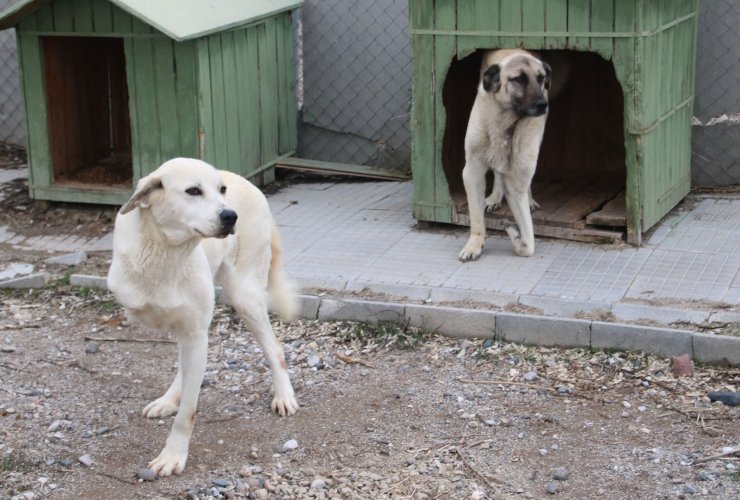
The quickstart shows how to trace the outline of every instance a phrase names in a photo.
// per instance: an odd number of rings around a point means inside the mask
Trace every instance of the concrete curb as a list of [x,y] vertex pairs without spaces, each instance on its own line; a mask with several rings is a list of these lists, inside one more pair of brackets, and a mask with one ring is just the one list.
[[[300,316],[306,319],[358,321],[368,323],[391,321],[421,328],[428,332],[456,338],[489,339],[543,346],[630,350],[642,351],[664,357],[688,354],[696,361],[710,364],[740,366],[740,338],[698,333],[675,329],[550,316],[541,316],[488,310],[399,303],[336,297],[321,297],[313,295],[300,295]],[[105,278],[86,275],[72,275],[69,282],[74,285],[107,289]]]

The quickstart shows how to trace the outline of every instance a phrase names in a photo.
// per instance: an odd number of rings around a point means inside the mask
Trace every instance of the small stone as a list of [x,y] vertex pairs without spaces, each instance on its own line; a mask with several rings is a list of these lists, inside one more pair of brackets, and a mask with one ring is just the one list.
[[90,455],[88,454],[84,454],[78,458],[79,462],[88,467],[92,466],[93,461]]
[[298,444],[297,440],[293,439],[290,439],[283,444],[281,448],[283,452],[291,451],[297,449],[299,445]]
[[312,355],[307,358],[307,365],[312,368],[317,366],[317,365],[321,363],[321,358],[317,355]]
[[552,476],[554,480],[562,481],[567,480],[569,476],[569,472],[567,468],[562,467],[558,467],[554,469],[553,468],[553,472]]
[[218,479],[213,479],[211,482],[214,486],[222,488],[226,488],[230,486],[230,482],[228,480],[220,478],[216,478]]
[[539,449],[539,454],[544,457],[545,456],[548,454],[548,450],[546,449]]
[[158,477],[156,472],[150,469],[146,468],[140,468],[137,472],[137,477],[143,481],[148,482],[155,481]]
[[562,385],[557,388],[557,393],[562,394],[569,394],[572,392],[571,388],[567,386]]
[[70,467],[72,464],[72,460],[69,458],[64,458],[59,461],[59,462],[61,466],[66,467]]
[[693,376],[694,372],[693,362],[688,354],[685,354],[680,356],[672,358],[672,363],[671,370],[674,376],[680,377],[683,376]]
[[547,493],[551,495],[555,495],[559,490],[559,485],[556,481],[552,481],[547,484]]
[[685,484],[683,490],[684,494],[692,495],[696,493],[696,491],[692,484]]
[[86,345],[86,346],[85,350],[86,354],[97,354],[99,351],[99,344],[96,342],[91,342]]
[[699,480],[704,481],[708,481],[712,480],[712,478],[710,474],[709,474],[705,471],[701,471],[699,475]]
[[327,485],[326,481],[320,478],[316,478],[312,483],[311,482],[310,489],[317,490],[326,489]]
[[105,433],[109,432],[109,427],[105,426],[104,426],[95,430],[95,434],[100,435],[107,434]]
[[538,377],[537,373],[533,371],[529,371],[531,372],[528,372],[523,375],[523,379],[528,382],[535,381]]
[[254,497],[259,500],[267,499],[269,494],[267,490],[265,489],[259,489],[254,492]]
[[494,344],[494,339],[490,338],[491,339],[486,339],[482,344],[482,348],[485,349],[487,349],[493,346]]
[[242,477],[248,477],[252,475],[253,471],[252,467],[245,465],[240,469],[239,474]]

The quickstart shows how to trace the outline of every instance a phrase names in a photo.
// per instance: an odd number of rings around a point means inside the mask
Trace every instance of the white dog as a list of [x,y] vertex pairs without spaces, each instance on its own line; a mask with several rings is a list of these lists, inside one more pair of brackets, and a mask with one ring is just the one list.
[[197,403],[207,359],[208,331],[214,308],[214,279],[222,285],[226,297],[256,337],[271,367],[274,393],[272,409],[282,416],[294,414],[299,408],[290,382],[282,346],[273,333],[268,316],[268,284],[273,308],[284,317],[292,317],[296,307],[295,296],[284,275],[278,234],[265,197],[258,189],[242,177],[226,171],[218,171],[206,163],[194,159],[178,158],[169,161],[139,181],[133,195],[121,209],[115,223],[112,264],[108,276],[108,286],[125,309],[129,319],[157,329],[171,331],[178,342],[179,362],[176,378],[164,394],[144,408],[143,417],[158,418],[177,413],[164,449],[148,466],[162,476],[181,473],[186,463]]
[[[530,183],[534,175],[544,131],[548,108],[548,90],[552,79],[549,65],[528,52],[518,49],[504,49],[485,53],[483,59],[477,95],[471,113],[465,138],[465,166],[462,174],[467,197],[471,231],[469,239],[459,255],[461,261],[475,260],[480,256],[485,242],[484,206],[488,211],[497,209],[505,196],[517,226],[510,226],[506,230],[510,237],[516,254],[530,257],[534,252],[534,231],[530,210],[538,207],[531,197]],[[494,170],[494,186],[491,195],[484,200],[486,184],[485,175],[490,170]]]

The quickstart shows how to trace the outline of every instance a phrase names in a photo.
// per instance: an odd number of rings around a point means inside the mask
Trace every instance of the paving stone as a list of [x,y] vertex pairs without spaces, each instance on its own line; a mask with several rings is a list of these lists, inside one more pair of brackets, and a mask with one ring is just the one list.
[[106,290],[108,289],[105,277],[91,275],[75,274],[70,275],[70,284],[74,286],[78,286],[97,289]]
[[346,320],[373,323],[384,321],[401,322],[404,317],[404,306],[400,304],[348,299],[328,299],[324,298],[321,302],[318,313],[318,320]]
[[518,303],[519,295],[513,294],[454,288],[443,288],[433,287],[428,299],[432,302],[476,302],[501,307]]
[[693,356],[692,333],[682,330],[644,326],[594,321],[591,326],[591,347],[597,349],[614,349],[640,351],[649,353],[664,357],[675,356],[686,354]]
[[694,358],[698,361],[706,363],[713,364],[740,366],[740,337],[734,337],[718,335],[697,333],[693,335],[693,342]]
[[428,299],[432,290],[428,287],[408,285],[378,283],[363,281],[350,281],[345,288],[348,291],[362,291],[366,290],[372,292],[385,294],[392,297],[403,298],[419,301]]
[[528,295],[523,295],[519,297],[519,304],[537,308],[542,310],[543,314],[548,315],[562,317],[574,317],[581,313],[589,313],[608,312],[611,308],[612,304],[608,302],[580,301],[562,299],[550,297],[543,297]]
[[40,288],[45,287],[50,279],[50,274],[42,272],[14,278],[6,280],[0,281],[0,288],[26,289],[31,288]]
[[650,320],[665,324],[676,323],[674,322],[703,323],[708,319],[710,312],[708,311],[662,307],[641,304],[621,303],[617,303],[612,306],[612,312],[617,319],[624,321],[629,321]]
[[409,304],[405,309],[405,318],[410,326],[420,328],[426,332],[437,333],[458,338],[494,338],[496,327],[496,311],[432,306],[414,305]]
[[321,298],[316,296],[310,295],[298,295],[300,309],[298,314],[300,318],[307,319],[318,319],[318,313],[321,302]]
[[79,251],[49,258],[45,260],[45,263],[54,265],[75,266],[79,265],[83,263],[87,260],[87,253],[83,251]]
[[708,321],[710,322],[727,323],[740,322],[740,312],[724,311],[719,312],[715,312],[710,314]]
[[498,313],[496,319],[496,338],[510,342],[547,346],[570,347],[588,347],[590,343],[590,321],[584,320],[509,313]]

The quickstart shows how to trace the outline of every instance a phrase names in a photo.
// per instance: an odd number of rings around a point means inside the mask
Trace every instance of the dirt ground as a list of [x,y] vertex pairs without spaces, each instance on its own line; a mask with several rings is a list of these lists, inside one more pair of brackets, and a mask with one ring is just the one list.
[[[294,417],[280,418],[270,414],[270,373],[256,344],[227,307],[220,307],[211,329],[208,365],[187,467],[181,476],[147,481],[142,469],[163,447],[173,419],[147,420],[139,415],[145,405],[164,391],[175,374],[175,346],[169,338],[125,324],[111,294],[68,286],[66,276],[74,272],[106,275],[109,253],[90,254],[82,267],[62,269],[43,264],[49,254],[22,251],[6,246],[0,248],[0,265],[20,261],[51,272],[56,281],[43,291],[0,291],[0,497],[18,499],[49,498],[151,499],[156,498],[471,498],[740,498],[740,424],[740,408],[708,403],[707,391],[740,389],[740,370],[698,366],[690,377],[673,377],[669,361],[636,354],[536,348],[491,342],[449,340],[396,326],[306,321],[275,325],[285,349],[301,409]],[[0,224],[25,235],[61,233],[98,237],[112,229],[112,208],[38,203],[29,200],[24,180],[6,184],[0,202]],[[0,144],[0,166],[11,168],[24,164],[23,152]],[[287,452],[282,445],[295,439],[297,448]]]
[[[301,410],[294,417],[282,418],[270,414],[270,374],[255,343],[226,306],[219,308],[211,329],[208,365],[187,467],[181,476],[143,482],[137,474],[162,448],[173,419],[148,420],[140,416],[141,408],[162,393],[175,374],[175,347],[168,338],[126,324],[109,293],[69,287],[61,280],[43,291],[3,291],[0,305],[0,491],[5,498],[467,498],[689,498],[740,498],[737,448],[740,443],[740,408],[707,403],[707,390],[740,390],[740,370],[698,367],[692,377],[673,377],[669,361],[642,355],[524,347],[516,345],[443,339],[396,326],[300,321],[275,326],[284,343]],[[298,448],[285,452],[283,444],[296,439]]]

